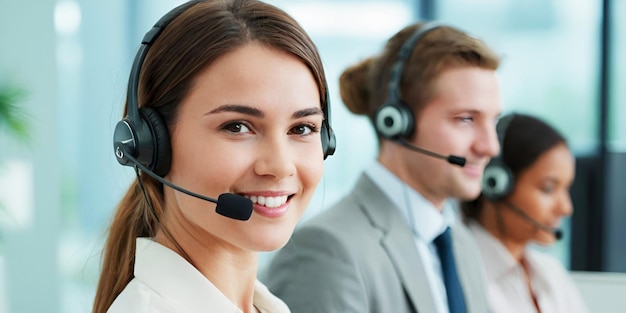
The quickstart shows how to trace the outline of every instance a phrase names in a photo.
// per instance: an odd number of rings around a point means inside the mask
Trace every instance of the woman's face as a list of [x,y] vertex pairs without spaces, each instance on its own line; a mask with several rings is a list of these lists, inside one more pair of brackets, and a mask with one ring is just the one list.
[[[571,215],[573,210],[569,190],[575,175],[575,159],[565,144],[561,143],[542,154],[530,167],[519,174],[512,194],[507,200],[513,205],[521,210],[532,219],[541,224],[551,228],[558,228],[562,217]],[[540,229],[513,211],[508,209],[503,204],[501,210],[508,239],[524,243],[532,241],[542,244],[551,244],[556,240],[555,236],[548,231]]]
[[318,86],[311,72],[305,64],[295,56],[257,42],[252,42],[220,57],[199,75],[189,94],[180,107],[177,119],[172,128],[172,166],[167,178],[174,183],[194,192],[215,198],[224,193],[233,193],[252,199],[254,211],[247,222],[231,219],[215,213],[215,204],[192,197],[165,187],[168,224],[175,228],[181,228],[195,240],[217,241],[243,250],[262,251],[276,250],[285,244],[310,201],[323,174],[323,156],[320,135],[323,117]]

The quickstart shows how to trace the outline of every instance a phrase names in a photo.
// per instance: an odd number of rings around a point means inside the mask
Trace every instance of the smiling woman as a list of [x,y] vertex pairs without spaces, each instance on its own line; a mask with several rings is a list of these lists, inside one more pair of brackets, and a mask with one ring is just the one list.
[[167,210],[166,215],[174,215],[166,220],[189,221],[192,225],[174,223],[172,231],[177,227],[194,226],[200,234],[205,232],[238,246],[255,251],[274,250],[284,245],[311,198],[320,179],[323,169],[323,157],[319,134],[323,119],[316,82],[304,63],[288,53],[259,42],[251,42],[219,58],[197,77],[196,86],[181,104],[176,122],[172,127],[172,165],[167,178],[180,186],[193,186],[203,194],[214,195],[226,192],[244,196],[252,200],[255,212],[246,223],[221,217],[213,210],[207,210],[205,201],[190,197],[178,197],[177,192],[169,188],[164,190],[167,208],[178,207],[182,210]]
[[[105,248],[103,265],[93,312],[195,312],[290,312],[285,304],[269,292],[256,278],[258,252],[278,249],[286,243],[309,203],[322,176],[324,159],[334,151],[334,137],[328,121],[329,106],[323,68],[316,47],[297,22],[279,9],[260,1],[189,1],[164,16],[144,38],[131,72],[125,117],[115,128],[114,149],[119,163],[135,167],[138,176],[118,206]],[[208,196],[221,195],[217,200]]]

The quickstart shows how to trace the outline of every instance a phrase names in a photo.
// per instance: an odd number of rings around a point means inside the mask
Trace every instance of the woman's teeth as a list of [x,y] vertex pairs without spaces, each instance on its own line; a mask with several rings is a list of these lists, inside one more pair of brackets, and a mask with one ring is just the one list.
[[255,204],[257,204],[271,208],[277,207],[281,206],[285,204],[288,198],[288,196],[269,197],[261,196],[253,196],[255,195],[250,196],[246,195],[245,197],[249,199]]

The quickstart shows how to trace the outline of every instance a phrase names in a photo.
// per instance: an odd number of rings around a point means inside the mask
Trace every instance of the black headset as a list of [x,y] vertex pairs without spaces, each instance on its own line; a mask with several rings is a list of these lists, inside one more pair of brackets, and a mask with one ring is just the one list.
[[401,98],[400,93],[400,85],[405,62],[421,38],[427,33],[442,26],[433,22],[429,22],[418,29],[406,40],[399,50],[397,59],[390,69],[390,73],[387,90],[388,92],[386,102],[379,107],[374,115],[374,126],[378,134],[384,138],[391,139],[408,139],[413,134],[415,127],[415,122],[412,110]]
[[498,122],[496,129],[500,146],[500,154],[490,160],[484,171],[482,181],[482,194],[488,199],[495,201],[501,200],[508,196],[513,191],[515,177],[509,167],[505,163],[503,158],[504,144],[506,133],[511,122],[515,118],[516,114],[511,114],[511,115],[501,118]]
[[[169,130],[161,114],[154,108],[144,106],[139,109],[138,96],[138,88],[141,69],[149,48],[169,23],[189,8],[203,1],[189,1],[173,9],[158,20],[151,30],[147,32],[142,40],[141,45],[135,57],[130,74],[126,106],[127,116],[117,123],[114,132],[113,141],[116,158],[120,164],[130,166],[135,165],[125,155],[124,151],[118,145],[123,144],[131,155],[147,168],[162,177],[168,174],[171,163],[171,147]],[[328,93],[328,86],[326,85],[324,117],[321,129],[321,137],[324,159],[335,152],[336,145],[335,135],[330,126],[330,101]]]

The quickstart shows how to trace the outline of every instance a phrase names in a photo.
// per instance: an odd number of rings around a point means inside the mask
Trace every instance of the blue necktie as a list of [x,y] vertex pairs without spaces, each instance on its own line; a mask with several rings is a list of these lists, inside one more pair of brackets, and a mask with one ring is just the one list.
[[452,244],[451,231],[448,226],[445,231],[434,240],[435,245],[440,259],[449,308],[449,313],[467,313],[463,292],[456,268]]

